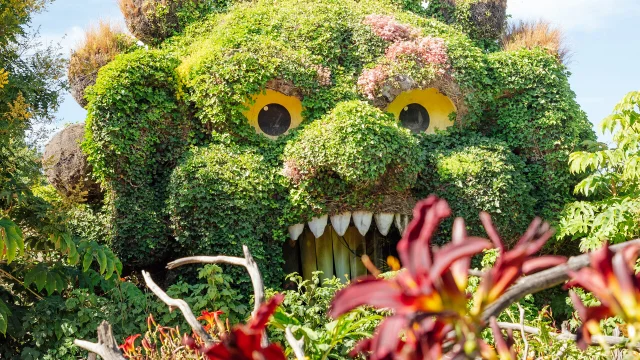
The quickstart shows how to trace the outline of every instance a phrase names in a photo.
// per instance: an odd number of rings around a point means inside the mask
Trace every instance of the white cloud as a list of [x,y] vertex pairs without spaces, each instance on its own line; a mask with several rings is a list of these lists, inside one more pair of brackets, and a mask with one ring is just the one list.
[[613,24],[618,16],[640,16],[640,2],[637,0],[585,0],[508,0],[508,12],[512,15],[514,20],[532,20],[545,19],[562,28],[568,31],[594,31]]

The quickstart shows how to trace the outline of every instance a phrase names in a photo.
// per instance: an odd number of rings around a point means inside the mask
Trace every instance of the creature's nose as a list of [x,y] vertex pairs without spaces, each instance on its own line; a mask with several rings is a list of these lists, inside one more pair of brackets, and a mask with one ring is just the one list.
[[344,192],[366,195],[378,191],[404,191],[412,186],[420,169],[421,154],[417,139],[406,129],[400,126],[392,116],[365,102],[357,101],[339,103],[330,113],[301,130],[296,139],[286,147],[284,155],[286,167],[285,173],[296,185],[302,185],[306,182],[313,182],[314,187],[328,194],[336,194],[336,189],[340,189]]

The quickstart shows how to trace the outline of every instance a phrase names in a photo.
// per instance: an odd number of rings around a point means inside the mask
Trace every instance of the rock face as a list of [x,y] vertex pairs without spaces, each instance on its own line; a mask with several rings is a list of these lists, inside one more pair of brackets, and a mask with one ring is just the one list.
[[87,162],[86,155],[81,151],[80,144],[84,136],[85,127],[84,123],[80,123],[69,126],[57,133],[45,147],[44,158],[44,163],[45,173],[49,181],[58,191],[67,196],[79,190],[88,192],[86,198],[89,203],[103,198],[99,185],[90,178],[91,168]]

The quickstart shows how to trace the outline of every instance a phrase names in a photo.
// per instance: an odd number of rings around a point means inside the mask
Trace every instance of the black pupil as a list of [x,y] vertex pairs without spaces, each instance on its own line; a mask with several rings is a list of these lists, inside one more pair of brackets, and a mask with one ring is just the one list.
[[413,103],[405,107],[400,114],[400,120],[403,126],[408,129],[417,134],[426,131],[429,127],[430,122],[430,118],[427,110],[423,106],[419,104]]
[[272,136],[278,136],[284,134],[289,128],[291,124],[291,116],[288,110],[284,106],[277,104],[268,104],[260,112],[258,116],[258,124],[261,130],[266,134]]

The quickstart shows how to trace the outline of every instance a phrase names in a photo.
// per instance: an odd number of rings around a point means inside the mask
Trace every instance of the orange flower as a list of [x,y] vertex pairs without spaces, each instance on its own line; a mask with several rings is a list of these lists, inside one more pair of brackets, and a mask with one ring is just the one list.
[[137,335],[133,335],[126,338],[124,344],[119,346],[119,348],[123,350],[124,354],[129,357],[133,356],[138,355],[138,353],[135,346],[135,341],[139,336],[140,338],[141,334],[135,334]]
[[219,311],[210,312],[206,310],[205,310],[201,312],[202,316],[198,317],[197,320],[203,320],[207,322],[207,325],[205,326],[205,330],[208,331],[215,325],[217,324],[221,332],[224,332],[224,326],[221,326],[221,322],[219,318],[219,315],[223,314],[224,312],[219,310]]

